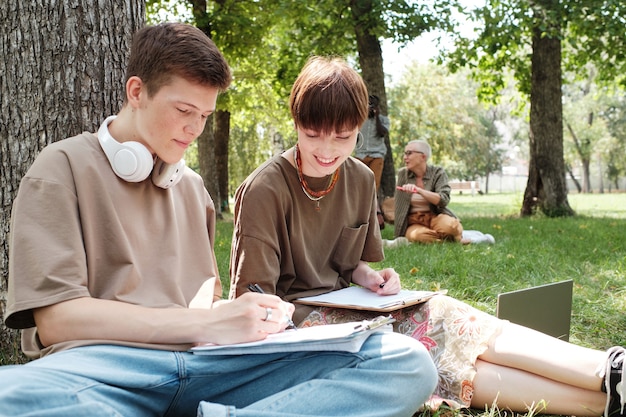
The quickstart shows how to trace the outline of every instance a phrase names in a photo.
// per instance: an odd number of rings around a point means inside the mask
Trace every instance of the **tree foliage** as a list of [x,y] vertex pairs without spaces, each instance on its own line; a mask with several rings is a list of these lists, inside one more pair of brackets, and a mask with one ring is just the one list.
[[582,192],[591,192],[590,169],[592,158],[601,156],[598,152],[601,143],[609,139],[609,133],[604,120],[599,116],[601,112],[602,100],[597,93],[597,86],[594,82],[595,71],[593,67],[588,64],[589,72],[588,80],[573,81],[564,86],[563,91],[565,135],[565,160],[570,167],[579,161],[582,169]]
[[615,94],[607,101],[607,105],[601,114],[606,121],[607,127],[611,136],[610,141],[607,145],[608,152],[607,163],[607,176],[617,190],[619,187],[619,179],[626,174],[626,99],[623,94]]
[[570,77],[563,90],[565,133],[565,161],[571,168],[570,176],[577,175],[576,168],[582,169],[582,185],[579,180],[579,176],[571,177],[581,192],[587,192],[595,191],[590,181],[595,167],[596,177],[600,179],[595,190],[603,192],[605,178],[610,181],[609,188],[619,188],[619,178],[626,173],[625,166],[626,158],[623,151],[626,140],[624,113],[625,112],[624,89],[617,86],[607,86],[597,82],[597,73],[595,65],[587,63],[588,78],[584,80],[580,77]]
[[[437,28],[452,29],[449,25],[450,6],[458,7],[456,0],[425,4],[410,1],[372,0],[321,0],[314,3],[279,0],[260,0],[252,2],[225,0],[210,2],[196,0],[189,3],[204,3],[206,14],[186,12],[186,16],[195,16],[195,24],[210,27],[210,35],[223,52],[233,67],[234,81],[223,107],[229,111],[235,123],[231,123],[233,141],[229,144],[230,190],[244,179],[246,167],[257,166],[267,155],[268,146],[257,146],[258,152],[242,152],[252,146],[242,146],[244,141],[250,145],[270,142],[269,148],[276,151],[293,143],[296,139],[289,118],[287,100],[292,83],[310,55],[337,55],[343,57],[360,69],[372,93],[381,96],[383,112],[387,109],[380,40],[392,37],[396,42],[404,43],[427,31]],[[178,9],[171,0],[148,1],[150,13],[161,11],[161,17]],[[370,47],[361,47],[358,39],[371,39]]]
[[421,139],[429,142],[433,151],[433,162],[445,166],[449,177],[462,180],[474,180],[500,170],[504,159],[502,144],[502,136],[497,127],[497,122],[502,121],[509,114],[503,114],[498,107],[493,106],[489,108],[478,102],[476,95],[477,84],[469,81],[465,71],[451,75],[444,67],[431,64],[420,65],[414,61],[408,68],[400,80],[390,91],[390,116],[393,120],[391,136],[395,138],[393,142],[396,166],[402,166],[402,152],[406,144],[411,140]]
[[555,36],[564,41],[563,65],[565,71],[585,77],[585,65],[592,61],[598,69],[598,81],[626,84],[626,37],[623,30],[626,25],[626,3],[620,0],[588,0],[583,2],[575,0],[549,2],[553,7],[549,10],[534,0],[486,0],[485,5],[471,9],[461,9],[464,15],[478,26],[475,38],[466,38],[456,34],[454,51],[439,57],[439,62],[447,61],[453,71],[461,67],[468,67],[474,70],[473,74],[481,84],[480,97],[489,101],[497,101],[500,89],[506,85],[506,73],[500,70],[506,68],[512,70],[520,93],[530,94],[531,79],[530,73],[532,30],[536,26],[546,36]]

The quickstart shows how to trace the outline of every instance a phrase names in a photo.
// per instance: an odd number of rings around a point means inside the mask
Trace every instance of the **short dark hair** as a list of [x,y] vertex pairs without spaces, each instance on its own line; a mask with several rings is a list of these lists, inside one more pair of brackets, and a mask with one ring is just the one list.
[[292,116],[296,126],[308,129],[314,129],[325,133],[349,130],[361,126],[368,116],[368,98],[367,89],[361,76],[342,59],[335,57],[318,57],[310,58],[298,76],[292,88],[290,98],[290,107]]
[[153,26],[147,26],[139,30],[134,34],[126,73],[126,81],[133,76],[137,76],[146,84],[148,95],[153,96],[176,75],[191,81],[217,88],[221,91],[226,90],[231,82],[232,78],[229,66],[224,57],[210,38],[198,28],[187,24],[179,23],[164,23]]

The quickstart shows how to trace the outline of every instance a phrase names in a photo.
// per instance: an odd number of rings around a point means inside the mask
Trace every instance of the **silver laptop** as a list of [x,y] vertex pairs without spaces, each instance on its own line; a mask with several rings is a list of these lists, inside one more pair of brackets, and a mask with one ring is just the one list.
[[565,341],[569,341],[569,335],[571,319],[573,280],[568,280],[559,282],[547,284],[520,290],[499,294],[497,302],[497,317],[537,330]]

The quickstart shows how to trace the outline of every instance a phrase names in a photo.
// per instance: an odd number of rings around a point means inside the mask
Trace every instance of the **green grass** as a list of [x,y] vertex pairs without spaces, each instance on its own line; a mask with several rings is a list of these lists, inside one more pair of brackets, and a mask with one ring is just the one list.
[[[550,219],[545,217],[521,218],[513,216],[483,216],[481,200],[458,199],[452,208],[462,217],[464,227],[492,234],[496,240],[496,245],[459,245],[449,244],[409,246],[387,251],[382,267],[394,266],[400,274],[404,285],[413,288],[448,288],[449,294],[490,313],[494,314],[497,295],[502,292],[573,278],[575,284],[574,293],[571,342],[601,349],[626,343],[625,289],[626,283],[626,239],[624,235],[626,217],[590,217],[591,212],[578,208],[579,215],[573,218]],[[586,202],[573,197],[582,206],[593,206],[591,199],[598,197],[590,194]],[[491,210],[497,202],[487,201],[486,207]],[[382,234],[391,237],[392,231],[386,228]],[[626,200],[626,194],[620,198]]]
[[[569,279],[574,279],[572,326],[570,342],[603,350],[614,345],[626,345],[626,213],[626,194],[573,194],[567,198],[578,215],[570,218],[548,218],[540,215],[529,218],[520,218],[518,214],[522,199],[522,194],[459,195],[454,193],[450,207],[462,220],[465,229],[473,229],[492,234],[496,241],[495,245],[462,245],[447,243],[427,245],[417,244],[386,250],[386,260],[372,266],[377,268],[392,267],[399,273],[404,287],[411,289],[448,289],[448,294],[494,315],[498,293]],[[232,233],[232,221],[219,222],[216,252],[226,295],[228,286],[228,250]],[[384,238],[393,238],[393,226],[388,224],[382,232]]]
[[[448,289],[448,294],[491,314],[495,314],[497,295],[504,292],[569,279],[574,280],[574,287],[570,341],[576,344],[603,350],[614,345],[626,345],[626,226],[626,194],[574,194],[567,197],[577,216],[570,218],[549,218],[539,215],[529,218],[519,218],[522,194],[459,195],[455,194],[449,207],[461,218],[465,230],[473,229],[492,234],[496,241],[495,245],[464,245],[448,243],[425,245],[416,244],[386,250],[386,260],[372,266],[376,268],[392,267],[399,273],[404,287],[411,289]],[[232,222],[224,221],[218,224],[217,256],[221,274],[228,275],[228,252],[232,230]],[[452,417],[460,414],[483,417],[507,417],[512,415],[494,406],[488,410],[466,410],[461,413],[443,408],[433,413],[417,413],[416,417]],[[383,238],[393,239],[393,225],[387,225],[382,232]],[[224,288],[227,295],[228,282],[223,276]],[[532,411],[523,416],[531,417],[539,413]]]

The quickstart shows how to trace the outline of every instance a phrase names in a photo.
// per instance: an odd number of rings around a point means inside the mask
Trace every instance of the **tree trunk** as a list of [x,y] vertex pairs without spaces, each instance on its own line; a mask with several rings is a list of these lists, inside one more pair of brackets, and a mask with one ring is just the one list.
[[531,71],[530,118],[530,155],[528,180],[521,212],[523,216],[532,215],[538,206],[549,217],[568,216],[575,214],[568,203],[565,176],[565,166],[563,154],[563,133],[561,79],[561,43],[557,36],[546,36],[538,27],[533,30]]
[[491,172],[492,171],[487,170],[485,174],[485,181],[484,194],[488,194],[489,190],[489,179]]
[[218,185],[219,195],[221,199],[220,212],[230,212],[229,205],[229,186],[228,163],[229,145],[230,123],[230,115],[229,111],[219,110],[215,112],[215,154],[218,179]]
[[204,130],[197,139],[198,147],[198,161],[200,174],[208,191],[212,198],[215,205],[216,213],[218,218],[222,219],[221,206],[221,199],[219,191],[219,182],[217,172],[215,149],[215,144],[214,125],[215,115],[211,115],[207,120]]
[[[117,113],[123,101],[126,57],[130,48],[131,35],[143,25],[145,17],[145,2],[140,0],[120,0],[116,2],[102,2],[95,8],[94,3],[81,0],[33,0],[26,2],[15,0],[0,1],[0,48],[2,55],[0,62],[0,157],[2,164],[0,175],[0,199],[2,203],[0,214],[0,302],[3,312],[6,305],[6,296],[8,273],[8,237],[11,205],[21,179],[43,147],[48,144],[85,131],[96,131],[99,124],[106,116]],[[25,360],[18,352],[18,333],[7,329],[2,322],[0,333],[0,364]]]
[[[589,161],[589,157],[587,156],[589,153],[589,145],[588,140],[585,147],[578,138],[578,136],[569,122],[565,122],[565,124],[572,137],[574,144],[576,150],[582,162],[583,168],[583,183],[582,190],[575,179],[577,186],[579,192],[587,193],[591,192],[590,180]],[[566,169],[570,175],[571,178],[574,179],[574,175],[571,171],[571,167],[567,166]]]
[[582,158],[583,178],[583,192],[586,193],[591,193],[592,191],[591,187],[590,166],[590,162],[589,158]]
[[[363,78],[370,94],[378,96],[380,100],[381,115],[387,115],[388,113],[383,64],[382,51],[378,37],[371,34],[372,27],[370,26],[375,19],[372,18],[372,0],[351,0],[350,4],[353,16],[359,61]],[[381,181],[381,188],[379,192],[381,200],[386,196],[393,196],[395,189],[395,170],[389,136],[388,134],[385,138],[385,142],[387,149],[387,153],[384,159],[383,171]]]
[[574,183],[577,189],[578,193],[580,193],[582,192],[582,188],[579,182],[576,178],[571,168],[571,166],[567,165],[566,166],[566,170],[570,177],[570,178]]
[[602,173],[603,169],[602,159],[601,155],[598,155],[598,163],[599,189],[599,193],[603,194],[604,192],[603,171]]
[[[223,218],[221,210],[221,201],[219,180],[218,169],[216,161],[216,140],[214,128],[217,124],[214,114],[208,118],[204,131],[197,139],[198,147],[198,158],[199,170],[205,185],[215,204],[216,214],[219,219]],[[207,12],[207,0],[189,0],[196,25],[201,30],[211,39],[211,24]],[[223,6],[224,0],[215,2]]]

